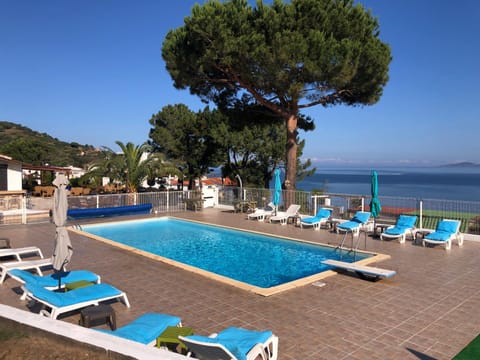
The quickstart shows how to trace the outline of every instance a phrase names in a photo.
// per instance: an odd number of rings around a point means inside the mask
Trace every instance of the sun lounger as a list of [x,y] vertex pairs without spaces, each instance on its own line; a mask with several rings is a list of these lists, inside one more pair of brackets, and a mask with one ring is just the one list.
[[254,212],[247,215],[247,219],[257,220],[260,221],[264,221],[265,217],[271,215],[272,215],[275,210],[275,207],[273,203],[269,203],[265,208],[256,208]]
[[53,289],[58,288],[59,280],[62,287],[68,284],[82,280],[94,283],[100,283],[101,281],[100,276],[88,270],[76,270],[64,272],[58,272],[42,276],[33,274],[28,271],[19,269],[12,269],[7,271],[10,277],[20,282],[21,284],[30,283],[49,289]]
[[193,335],[184,337],[179,335],[179,339],[184,343],[195,358],[204,359],[222,359],[245,360],[251,360],[259,358],[267,360],[276,360],[278,357],[278,337],[273,335],[271,331],[256,331],[239,328],[230,327],[217,334],[213,334],[208,337],[207,336]]
[[96,330],[109,334],[144,344],[150,345],[154,345],[158,336],[164,332],[167,327],[172,326],[181,326],[181,319],[178,317],[170,315],[157,313],[147,313],[142,315],[130,323],[115,330],[101,329],[96,329]]
[[30,270],[35,270],[39,275],[43,275],[41,269],[47,267],[53,267],[52,258],[43,258],[43,259],[24,261],[20,261],[4,263],[0,263],[1,276],[0,277],[0,284],[2,284],[5,280],[9,270],[15,269]]
[[328,208],[321,208],[317,213],[315,216],[302,218],[300,221],[300,227],[302,228],[306,226],[312,226],[314,230],[319,230],[322,225],[327,223],[327,221],[331,216],[333,210]]
[[397,273],[392,270],[388,270],[380,268],[363,265],[359,265],[335,260],[326,260],[322,262],[323,264],[349,271],[352,271],[363,277],[376,279],[381,278],[387,278],[391,277]]
[[450,250],[453,239],[456,239],[459,246],[463,246],[463,235],[459,232],[461,221],[457,220],[444,219],[444,220],[439,221],[435,230],[425,236],[422,241],[424,247],[426,243],[445,245],[445,250]]
[[21,287],[25,293],[28,300],[34,300],[50,308],[50,312],[45,309],[40,312],[43,315],[55,319],[61,314],[71,311],[81,309],[93,305],[97,305],[102,302],[114,299],[122,299],[126,306],[130,306],[126,293],[122,292],[111,285],[103,283],[80,288],[66,292],[55,292],[34,284],[27,283]]
[[34,246],[29,246],[31,247],[15,248],[0,249],[0,258],[3,257],[7,257],[14,256],[16,257],[18,261],[22,261],[21,255],[31,254],[35,254],[39,256],[41,258],[43,258],[43,254],[39,248]]
[[415,224],[417,220],[417,216],[409,215],[400,215],[395,225],[388,227],[380,236],[381,240],[388,239],[399,239],[399,243],[405,243],[406,237],[408,231],[414,240],[414,236],[413,229],[415,228]]
[[337,232],[343,232],[347,233],[350,232],[354,235],[358,236],[361,230],[366,228],[371,214],[370,212],[357,211],[353,218],[351,220],[344,222],[338,224],[336,228]]
[[278,221],[283,225],[286,225],[289,218],[292,217],[297,216],[301,205],[291,204],[285,212],[281,212],[279,211],[273,216],[269,217],[269,222]]

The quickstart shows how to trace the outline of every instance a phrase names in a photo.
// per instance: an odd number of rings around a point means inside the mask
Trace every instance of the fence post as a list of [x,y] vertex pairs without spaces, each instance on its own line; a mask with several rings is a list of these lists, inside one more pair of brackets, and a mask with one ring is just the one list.
[[423,228],[423,200],[420,200],[419,203],[419,218],[420,218],[419,222],[420,228]]
[[365,199],[362,195],[361,202],[361,210],[363,213],[364,209]]
[[21,222],[22,224],[26,224],[27,222],[27,214],[26,210],[27,206],[26,195],[24,194],[21,199]]
[[313,214],[315,215],[317,212],[317,195],[313,195],[312,197],[314,201],[314,209]]

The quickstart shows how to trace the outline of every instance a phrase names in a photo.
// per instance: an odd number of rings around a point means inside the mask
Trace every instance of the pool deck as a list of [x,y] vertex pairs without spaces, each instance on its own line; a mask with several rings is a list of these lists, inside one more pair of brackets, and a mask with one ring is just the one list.
[[[101,275],[102,282],[109,283],[126,292],[132,305],[129,309],[120,303],[113,303],[119,327],[146,312],[161,312],[180,316],[184,326],[194,327],[196,333],[206,335],[230,326],[237,326],[260,330],[270,329],[279,337],[279,359],[450,359],[480,333],[480,242],[465,241],[461,249],[454,243],[449,253],[440,247],[424,248],[409,241],[402,245],[395,241],[381,241],[368,236],[367,250],[388,255],[392,258],[373,264],[379,267],[397,271],[395,276],[375,282],[363,280],[354,275],[338,274],[322,279],[324,286],[305,285],[267,297],[254,294],[110,245],[70,232],[74,253],[69,269],[88,269]],[[343,236],[325,230],[301,229],[290,224],[285,226],[244,219],[246,215],[213,209],[197,212],[176,213],[172,216],[323,243],[338,244]],[[0,238],[10,238],[13,247],[37,245],[47,257],[52,253],[55,226],[49,223],[0,226]],[[0,287],[0,303],[28,310],[15,291],[18,283],[9,278]],[[79,312],[60,317],[60,321],[78,324]],[[365,245],[362,237],[361,248]]]

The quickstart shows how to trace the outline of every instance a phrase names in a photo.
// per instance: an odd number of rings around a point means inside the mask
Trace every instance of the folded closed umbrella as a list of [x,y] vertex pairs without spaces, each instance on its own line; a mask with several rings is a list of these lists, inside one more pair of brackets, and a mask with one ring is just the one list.
[[[67,189],[68,181],[64,174],[58,174],[53,183],[56,187],[54,195],[53,220],[56,226],[56,232],[54,250],[52,258],[53,264],[53,268],[60,273],[68,262],[70,262],[73,252],[73,250],[66,226],[68,205],[67,196]],[[59,287],[60,285],[61,277],[59,275]]]
[[376,170],[372,171],[371,180],[371,194],[370,211],[374,220],[374,232],[376,232],[375,220],[379,215],[381,211],[381,206],[380,201],[378,197],[378,178]]
[[276,169],[274,173],[274,190],[272,202],[275,206],[275,212],[277,212],[278,211],[278,207],[281,201],[282,187],[281,183],[280,174],[281,173],[279,169]]

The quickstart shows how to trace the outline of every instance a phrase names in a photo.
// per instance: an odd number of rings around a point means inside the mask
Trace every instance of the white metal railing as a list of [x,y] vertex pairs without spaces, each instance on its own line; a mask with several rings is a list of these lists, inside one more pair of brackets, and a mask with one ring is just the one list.
[[[470,234],[480,234],[480,202],[458,201],[435,199],[422,199],[403,197],[396,197],[378,196],[383,207],[377,222],[389,222],[394,223],[399,214],[416,214],[419,218],[417,227],[423,227],[434,228],[439,219],[446,218],[454,218],[462,221],[461,231]],[[203,206],[202,195],[200,191],[160,191],[155,192],[77,196],[68,196],[69,208],[99,208],[151,203],[155,213],[178,212],[188,210],[200,210]],[[312,215],[322,206],[328,206],[334,208],[334,217],[349,219],[357,210],[368,210],[371,197],[367,195],[335,194],[313,194],[309,192],[283,190],[279,208],[284,209],[291,204],[300,204],[300,213]],[[48,212],[53,206],[53,198],[37,198],[26,195],[11,201],[11,197],[0,195],[0,224],[23,223],[28,223],[36,221],[49,221]],[[224,187],[218,191],[218,204],[234,207],[240,200],[250,203],[258,207],[264,207],[270,202],[273,196],[273,189],[260,189],[250,188]],[[38,209],[46,209],[47,215],[42,217],[37,213]],[[42,204],[38,205],[39,200]]]

